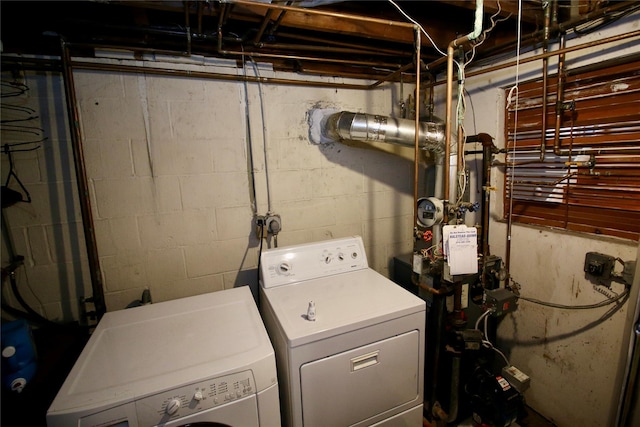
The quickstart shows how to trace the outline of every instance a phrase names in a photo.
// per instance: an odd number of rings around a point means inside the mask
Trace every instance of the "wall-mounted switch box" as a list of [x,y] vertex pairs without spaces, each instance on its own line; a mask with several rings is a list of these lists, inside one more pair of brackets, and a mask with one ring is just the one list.
[[515,311],[517,307],[517,301],[518,297],[510,290],[503,288],[491,290],[485,290],[485,298],[484,305],[486,310],[492,310],[492,316],[497,317],[501,316],[507,313]]
[[594,252],[588,252],[585,257],[584,272],[588,275],[605,280],[610,278],[615,264],[615,258],[611,256]]

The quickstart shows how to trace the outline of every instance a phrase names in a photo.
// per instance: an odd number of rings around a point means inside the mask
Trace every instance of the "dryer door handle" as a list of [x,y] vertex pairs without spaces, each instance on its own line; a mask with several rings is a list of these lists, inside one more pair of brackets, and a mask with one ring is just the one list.
[[354,372],[367,367],[375,365],[379,363],[379,350],[374,352],[368,353],[364,355],[356,357],[351,359],[351,371]]

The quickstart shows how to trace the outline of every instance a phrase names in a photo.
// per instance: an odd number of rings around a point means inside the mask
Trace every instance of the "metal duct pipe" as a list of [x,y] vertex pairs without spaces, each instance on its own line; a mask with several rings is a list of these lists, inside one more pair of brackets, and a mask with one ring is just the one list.
[[[343,112],[338,112],[327,117],[321,132],[325,137],[335,141],[347,140],[369,142],[383,142],[412,148],[415,147],[416,126],[414,121],[410,119],[401,119],[363,113]],[[444,149],[444,126],[442,122],[419,122],[419,149],[442,153]]]

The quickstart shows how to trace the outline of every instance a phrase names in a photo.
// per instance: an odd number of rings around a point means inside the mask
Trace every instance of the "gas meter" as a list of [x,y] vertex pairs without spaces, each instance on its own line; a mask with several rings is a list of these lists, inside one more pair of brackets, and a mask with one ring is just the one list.
[[419,198],[417,206],[417,220],[418,224],[424,227],[431,227],[442,222],[443,219],[444,205],[442,201],[434,197],[427,198]]

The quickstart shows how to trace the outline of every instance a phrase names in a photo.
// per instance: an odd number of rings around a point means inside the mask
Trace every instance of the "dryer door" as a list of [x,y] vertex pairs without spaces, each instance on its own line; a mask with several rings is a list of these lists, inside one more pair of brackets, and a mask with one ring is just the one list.
[[305,427],[351,425],[389,411],[388,415],[393,415],[393,409],[410,402],[421,403],[416,400],[421,396],[419,376],[420,337],[418,331],[411,331],[406,333],[355,349],[305,364],[300,368],[301,380],[303,419]]

